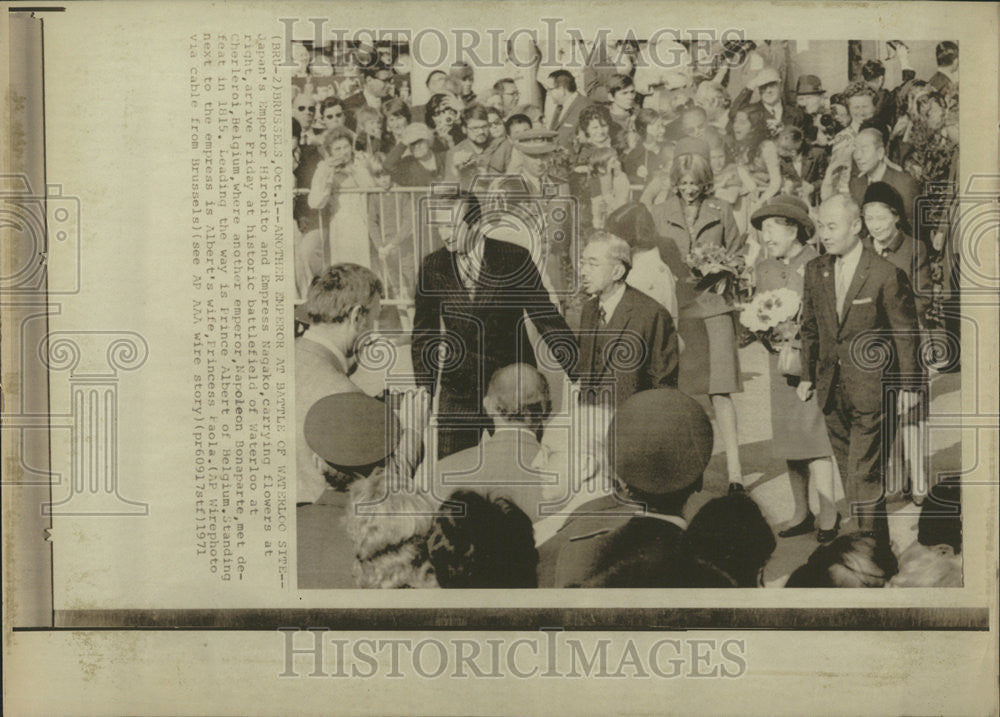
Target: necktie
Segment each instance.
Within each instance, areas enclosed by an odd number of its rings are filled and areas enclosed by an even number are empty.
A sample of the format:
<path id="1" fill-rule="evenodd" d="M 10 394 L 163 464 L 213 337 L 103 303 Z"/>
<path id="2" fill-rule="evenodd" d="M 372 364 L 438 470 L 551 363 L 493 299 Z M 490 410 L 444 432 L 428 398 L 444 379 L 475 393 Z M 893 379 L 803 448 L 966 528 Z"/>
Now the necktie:
<path id="1" fill-rule="evenodd" d="M 551 120 L 549 130 L 556 130 L 563 110 L 563 105 L 560 104 L 556 106 Z"/>
<path id="2" fill-rule="evenodd" d="M 463 253 L 458 255 L 458 268 L 461 281 L 466 290 L 470 295 L 474 294 L 475 286 L 477 275 L 474 257 L 467 253 Z"/>
<path id="3" fill-rule="evenodd" d="M 838 318 L 842 320 L 843 316 L 844 303 L 848 287 L 847 283 L 848 279 L 844 261 L 842 257 L 838 257 L 836 261 L 835 272 L 835 287 L 837 307 Z"/>

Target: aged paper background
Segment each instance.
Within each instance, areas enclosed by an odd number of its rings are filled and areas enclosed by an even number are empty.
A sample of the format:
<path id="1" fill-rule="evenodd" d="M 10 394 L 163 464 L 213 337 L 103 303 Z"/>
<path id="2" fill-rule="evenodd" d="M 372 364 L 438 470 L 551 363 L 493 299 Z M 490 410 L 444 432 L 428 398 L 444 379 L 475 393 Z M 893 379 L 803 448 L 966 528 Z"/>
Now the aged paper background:
<path id="1" fill-rule="evenodd" d="M 82 251 L 79 266 L 52 264 L 50 276 L 57 283 L 80 271 L 81 292 L 62 301 L 49 330 L 99 334 L 99 354 L 119 337 L 137 335 L 148 353 L 140 369 L 117 374 L 118 495 L 148 507 L 148 515 L 88 515 L 57 518 L 53 538 L 54 609 L 485 607 L 931 607 L 996 608 L 996 434 L 996 331 L 995 304 L 967 308 L 979 331 L 964 332 L 963 363 L 963 405 L 974 407 L 963 435 L 963 465 L 976 468 L 966 478 L 988 484 L 966 490 L 965 588 L 951 590 L 670 592 L 668 604 L 656 591 L 584 591 L 458 594 L 446 591 L 294 591 L 294 507 L 288 519 L 291 581 L 277 582 L 274 568 L 250 570 L 239 584 L 221 579 L 190 551 L 193 534 L 191 457 L 191 276 L 190 50 L 207 35 L 261 36 L 267 57 L 284 32 L 278 18 L 300 18 L 300 39 L 309 39 L 308 17 L 328 17 L 333 28 L 541 27 L 541 17 L 562 17 L 589 38 L 597 27 L 745 28 L 747 36 L 807 39 L 956 39 L 961 47 L 967 97 L 961 108 L 962 174 L 997 173 L 997 13 L 992 5 L 915 3 L 872 5 L 673 4 L 662 8 L 640 4 L 547 5 L 543 11 L 523 3 L 244 5 L 178 3 L 69 5 L 64 13 L 45 15 L 47 179 L 79 199 Z M 644 680 L 637 690 L 631 680 L 461 680 L 459 690 L 440 679 L 370 680 L 279 678 L 285 660 L 285 637 L 274 632 L 66 632 L 8 633 L 6 699 L 13 713 L 254 713 L 497 712 L 604 713 L 620 711 L 791 714 L 807 711 L 847 713 L 977 713 L 995 698 L 995 632 L 724 632 L 746 639 L 748 672 L 736 680 Z M 67 472 L 72 448 L 65 433 L 52 434 L 52 470 Z M 286 81 L 279 104 L 287 112 L 291 91 Z M 658 636 L 635 632 L 636 640 L 654 641 Z M 285 213 L 289 255 L 291 213 Z M 283 359 L 292 364 L 290 340 Z"/>

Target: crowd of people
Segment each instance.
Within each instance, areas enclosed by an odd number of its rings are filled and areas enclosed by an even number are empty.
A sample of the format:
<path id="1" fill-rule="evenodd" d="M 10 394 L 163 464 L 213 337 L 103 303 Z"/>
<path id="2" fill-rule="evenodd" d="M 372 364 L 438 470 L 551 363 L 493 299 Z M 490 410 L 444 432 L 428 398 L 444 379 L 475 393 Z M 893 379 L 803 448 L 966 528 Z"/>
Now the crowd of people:
<path id="1" fill-rule="evenodd" d="M 398 49 L 308 57 L 294 100 L 297 323 L 296 370 L 300 587 L 755 587 L 779 539 L 815 533 L 819 548 L 788 580 L 788 586 L 960 585 L 960 521 L 948 514 L 957 486 L 941 483 L 923 507 L 929 527 L 915 546 L 891 546 L 886 505 L 886 452 L 927 409 L 930 366 L 920 341 L 940 329 L 954 296 L 957 259 L 947 223 L 925 221 L 926 205 L 946 213 L 957 169 L 958 47 L 947 41 L 936 46 L 938 72 L 924 81 L 908 68 L 906 44 L 889 44 L 903 68 L 901 83 L 887 88 L 884 63 L 869 59 L 848 85 L 832 95 L 815 74 L 793 75 L 783 42 L 733 42 L 719 46 L 711 59 L 650 80 L 625 52 L 611 65 L 555 70 L 534 78 L 523 104 L 524 77 L 502 79 L 479 93 L 474 68 L 462 62 L 426 76 L 427 104 L 410 104 L 409 57 Z M 747 489 L 733 395 L 743 390 L 738 348 L 757 338 L 768 347 L 773 454 L 787 462 L 796 504 L 792 522 L 775 534 Z M 351 379 L 355 364 L 376 326 L 392 326 L 410 348 L 414 389 L 370 398 Z M 729 489 L 686 518 L 685 506 L 701 484 L 716 438 L 725 452 Z M 791 298 L 796 307 L 781 325 L 758 328 L 740 317 L 763 295 Z M 569 431 L 553 406 L 552 372 L 566 376 Z M 862 346 L 868 340 L 892 346 L 876 366 Z M 841 514 L 835 485 L 839 473 L 850 512 Z M 430 226 L 424 203 L 451 218 Z M 927 458 L 909 455 L 911 480 Z M 887 400 L 882 377 L 890 373 L 895 391 Z"/>

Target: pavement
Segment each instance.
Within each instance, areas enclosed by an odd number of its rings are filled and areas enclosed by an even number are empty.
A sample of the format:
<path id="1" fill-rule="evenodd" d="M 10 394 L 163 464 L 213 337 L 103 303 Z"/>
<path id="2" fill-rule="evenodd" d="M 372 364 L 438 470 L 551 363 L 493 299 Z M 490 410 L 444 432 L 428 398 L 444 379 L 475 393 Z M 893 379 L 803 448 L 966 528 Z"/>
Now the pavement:
<path id="1" fill-rule="evenodd" d="M 747 489 L 758 504 L 775 533 L 789 525 L 794 513 L 793 495 L 785 461 L 772 456 L 770 451 L 771 429 L 768 361 L 765 349 L 757 342 L 739 351 L 744 391 L 733 396 L 737 411 L 741 458 Z M 777 547 L 765 570 L 764 581 L 767 586 L 780 587 L 794 569 L 805 562 L 818 545 L 814 533 L 792 538 L 777 538 Z M 929 435 L 931 477 L 959 473 L 961 468 L 961 429 L 936 427 Z M 900 494 L 889 498 L 891 540 L 899 553 L 915 540 L 919 507 Z M 717 438 L 712 459 L 705 473 L 703 490 L 692 497 L 685 511 L 689 518 L 709 499 L 726 494 L 728 483 L 724 452 Z M 411 375 L 409 346 L 397 333 L 394 366 L 371 372 L 362 367 L 352 378 L 368 393 L 375 396 L 385 387 L 387 375 L 391 373 L 398 377 Z M 957 373 L 935 375 L 931 381 L 930 413 L 961 413 L 961 376 Z M 554 406 L 561 403 L 562 383 L 560 374 L 549 374 Z M 840 514 L 846 519 L 849 513 L 838 477 L 837 487 Z M 842 521 L 841 534 L 857 528 L 853 520 Z M 709 416 L 713 415 L 707 396 L 702 401 Z M 529 329 L 533 345 L 538 345 L 535 333 Z M 397 377 L 394 388 L 400 388 Z"/>
<path id="2" fill-rule="evenodd" d="M 771 425 L 769 398 L 770 385 L 766 350 L 755 342 L 739 351 L 739 355 L 744 386 L 744 392 L 733 396 L 737 412 L 741 459 L 747 488 L 776 533 L 789 526 L 794 512 L 793 494 L 785 462 L 770 453 Z M 781 586 L 794 569 L 805 562 L 818 545 L 814 532 L 792 538 L 777 538 L 777 547 L 765 570 L 764 581 L 766 585 Z M 961 468 L 961 433 L 959 428 L 936 428 L 930 432 L 930 477 L 958 474 Z M 898 552 L 916 540 L 919 507 L 900 493 L 889 497 L 891 541 Z M 728 484 L 724 451 L 717 438 L 712 459 L 705 473 L 704 490 L 692 497 L 685 512 L 692 514 L 709 499 L 726 493 Z M 932 376 L 930 413 L 961 413 L 961 376 L 957 373 Z M 849 514 L 838 475 L 836 479 L 840 513 L 845 519 Z M 841 534 L 857 528 L 853 520 L 842 523 Z M 705 399 L 704 404 L 711 417 L 710 404 Z"/>

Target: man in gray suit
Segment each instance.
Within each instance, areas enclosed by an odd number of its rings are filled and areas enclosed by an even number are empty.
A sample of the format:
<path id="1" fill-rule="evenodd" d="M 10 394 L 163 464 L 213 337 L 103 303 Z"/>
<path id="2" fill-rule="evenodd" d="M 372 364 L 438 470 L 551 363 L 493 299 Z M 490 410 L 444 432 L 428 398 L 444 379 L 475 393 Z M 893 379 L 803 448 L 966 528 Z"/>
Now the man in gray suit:
<path id="1" fill-rule="evenodd" d="M 383 289 L 381 281 L 371 270 L 356 264 L 344 263 L 331 266 L 322 274 L 316 277 L 309 288 L 305 308 L 311 324 L 303 335 L 295 340 L 295 374 L 297 486 L 296 503 L 314 503 L 323 493 L 327 486 L 323 464 L 306 443 L 304 431 L 306 415 L 315 402 L 330 394 L 362 391 L 349 377 L 355 366 L 355 356 L 359 337 L 372 329 L 379 312 Z"/>
<path id="2" fill-rule="evenodd" d="M 504 497 L 516 503 L 534 523 L 543 517 L 539 511 L 545 487 L 555 483 L 557 477 L 530 468 L 541 447 L 539 438 L 552 409 L 548 382 L 538 369 L 527 364 L 516 363 L 501 368 L 494 372 L 483 400 L 483 408 L 494 424 L 494 434 L 484 432 L 478 445 L 457 452 L 434 463 L 431 457 L 425 465 L 426 471 L 418 469 L 416 479 L 430 486 L 434 501 L 443 501 L 457 489 L 470 490 L 490 498 Z"/>

